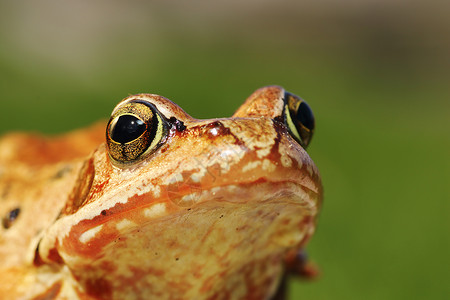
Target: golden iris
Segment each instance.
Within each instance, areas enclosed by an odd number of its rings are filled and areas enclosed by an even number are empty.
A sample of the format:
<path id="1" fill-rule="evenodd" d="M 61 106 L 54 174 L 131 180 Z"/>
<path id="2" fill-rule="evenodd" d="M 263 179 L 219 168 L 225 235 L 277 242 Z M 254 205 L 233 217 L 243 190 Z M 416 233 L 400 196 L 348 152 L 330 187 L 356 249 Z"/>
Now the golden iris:
<path id="1" fill-rule="evenodd" d="M 165 122 L 159 114 L 154 106 L 143 101 L 132 101 L 120 106 L 114 111 L 108 124 L 106 133 L 107 145 L 110 157 L 116 162 L 121 163 L 130 163 L 142 159 L 147 154 L 152 152 L 157 149 L 166 132 L 166 126 Z"/>

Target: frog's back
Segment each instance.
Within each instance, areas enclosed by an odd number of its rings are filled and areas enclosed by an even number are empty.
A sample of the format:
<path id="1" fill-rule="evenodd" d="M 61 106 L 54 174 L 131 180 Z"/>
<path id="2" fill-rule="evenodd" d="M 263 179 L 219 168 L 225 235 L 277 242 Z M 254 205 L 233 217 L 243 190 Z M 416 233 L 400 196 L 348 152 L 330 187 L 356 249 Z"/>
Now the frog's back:
<path id="1" fill-rule="evenodd" d="M 32 267 L 34 254 L 40 233 L 56 219 L 76 181 L 77 175 L 85 157 L 104 141 L 104 124 L 98 123 L 86 129 L 72 132 L 68 134 L 50 138 L 32 134 L 16 133 L 9 134 L 0 138 L 0 216 L 1 220 L 0 237 L 0 294 L 5 296 L 7 291 L 11 297 L 20 289 L 20 282 Z"/>

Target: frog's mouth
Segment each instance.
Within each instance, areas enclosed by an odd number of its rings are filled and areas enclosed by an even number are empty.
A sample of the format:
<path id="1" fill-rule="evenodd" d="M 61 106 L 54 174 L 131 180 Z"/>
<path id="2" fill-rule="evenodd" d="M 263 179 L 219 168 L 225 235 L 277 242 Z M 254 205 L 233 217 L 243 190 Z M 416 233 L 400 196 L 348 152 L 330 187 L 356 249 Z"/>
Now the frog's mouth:
<path id="1" fill-rule="evenodd" d="M 252 231 L 270 235 L 269 240 L 284 247 L 297 246 L 306 242 L 313 233 L 317 216 L 321 205 L 321 190 L 314 191 L 299 183 L 287 181 L 273 182 L 259 179 L 257 182 L 219 186 L 206 190 L 198 190 L 179 197 L 169 199 L 178 206 L 184 208 L 174 215 L 178 216 L 183 215 L 187 218 L 193 219 L 197 217 L 199 222 L 210 228 L 214 227 L 217 222 L 229 222 L 229 226 L 236 226 L 236 230 L 245 227 L 251 236 Z"/>
<path id="2" fill-rule="evenodd" d="M 250 207 L 257 210 L 259 206 L 271 206 L 273 211 L 281 208 L 290 207 L 294 210 L 298 210 L 297 214 L 315 219 L 321 204 L 321 185 L 316 185 L 317 190 L 312 190 L 310 184 L 305 185 L 296 181 L 270 181 L 266 179 L 259 179 L 253 182 L 225 184 L 206 188 L 199 186 L 178 185 L 176 189 L 165 188 L 157 200 L 147 193 L 130 197 L 126 203 L 118 203 L 114 206 L 97 214 L 92 220 L 98 224 L 118 220 L 127 219 L 132 220 L 137 227 L 146 226 L 150 223 L 157 223 L 166 218 L 176 218 L 196 210 L 207 210 L 209 214 L 213 211 L 220 211 L 232 206 L 235 211 L 244 210 Z"/>
<path id="3" fill-rule="evenodd" d="M 266 202 L 285 202 L 300 205 L 306 209 L 317 209 L 320 204 L 320 200 L 318 191 L 314 191 L 305 186 L 292 182 L 272 182 L 260 180 L 256 182 L 241 184 L 234 184 L 214 187 L 210 189 L 202 189 L 198 187 L 192 187 L 191 192 L 183 195 L 168 192 L 169 200 L 181 207 L 190 207 L 209 202 L 244 204 L 252 202 L 257 202 L 261 203 Z"/>
<path id="4" fill-rule="evenodd" d="M 203 247 L 221 248 L 214 243 L 222 243 L 222 238 L 231 249 L 245 249 L 245 251 L 262 251 L 259 247 L 268 247 L 264 251 L 276 251 L 272 248 L 294 248 L 303 245 L 313 233 L 320 204 L 321 191 L 314 191 L 296 182 L 272 182 L 260 180 L 252 183 L 224 185 L 202 190 L 198 189 L 182 195 L 178 193 L 169 194 L 169 201 L 148 204 L 134 210 L 134 212 L 144 211 L 147 218 L 136 227 L 125 229 L 121 235 L 128 239 L 132 236 L 144 236 L 138 244 L 153 245 L 149 248 L 158 253 L 166 251 L 164 244 L 176 244 L 183 256 L 191 255 Z"/>

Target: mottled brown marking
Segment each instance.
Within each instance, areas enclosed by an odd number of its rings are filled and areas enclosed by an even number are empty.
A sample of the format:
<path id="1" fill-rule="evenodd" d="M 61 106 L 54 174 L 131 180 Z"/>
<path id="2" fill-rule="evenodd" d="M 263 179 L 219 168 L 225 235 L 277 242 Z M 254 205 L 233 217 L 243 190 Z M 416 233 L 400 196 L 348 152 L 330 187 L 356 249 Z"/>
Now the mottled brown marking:
<path id="1" fill-rule="evenodd" d="M 39 266 L 40 266 L 44 263 L 39 253 L 39 243 L 35 250 L 35 256 L 34 254 L 33 264 L 38 267 Z"/>
<path id="2" fill-rule="evenodd" d="M 88 279 L 85 283 L 84 285 L 86 289 L 86 293 L 90 296 L 93 297 L 100 299 L 111 299 L 112 295 L 112 290 L 110 284 L 107 280 L 100 278 L 96 278 L 98 279 Z"/>
<path id="3" fill-rule="evenodd" d="M 64 262 L 60 255 L 59 255 L 58 251 L 55 246 L 55 248 L 50 249 L 48 255 L 47 259 L 54 262 L 61 264 L 65 263 Z"/>

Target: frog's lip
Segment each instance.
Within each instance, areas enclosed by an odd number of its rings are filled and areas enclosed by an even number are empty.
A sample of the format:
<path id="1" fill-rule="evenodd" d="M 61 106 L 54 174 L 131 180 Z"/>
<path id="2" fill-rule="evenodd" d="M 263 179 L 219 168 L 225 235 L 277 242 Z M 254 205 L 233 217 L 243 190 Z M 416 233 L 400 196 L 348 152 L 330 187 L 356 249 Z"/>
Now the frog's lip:
<path id="1" fill-rule="evenodd" d="M 295 182 L 286 181 L 278 182 L 273 182 L 260 180 L 255 182 L 240 184 L 232 184 L 213 187 L 209 189 L 203 189 L 196 187 L 189 193 L 182 196 L 169 194 L 169 198 L 172 202 L 181 207 L 190 207 L 209 202 L 226 202 L 239 204 L 253 202 L 287 202 L 317 209 L 321 202 L 321 194 L 320 190 L 314 191 L 305 186 Z"/>

